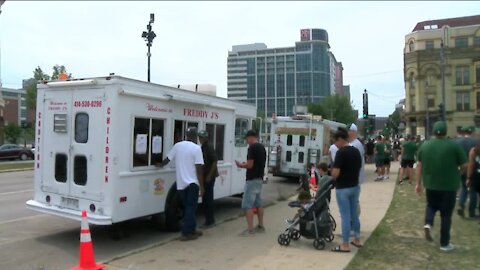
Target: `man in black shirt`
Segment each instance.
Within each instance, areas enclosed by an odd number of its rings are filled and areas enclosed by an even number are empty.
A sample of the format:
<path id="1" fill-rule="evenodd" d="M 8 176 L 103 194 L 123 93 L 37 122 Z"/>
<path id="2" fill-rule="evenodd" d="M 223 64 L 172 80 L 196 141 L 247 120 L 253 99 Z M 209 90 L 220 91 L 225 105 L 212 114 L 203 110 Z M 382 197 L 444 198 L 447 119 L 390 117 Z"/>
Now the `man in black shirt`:
<path id="1" fill-rule="evenodd" d="M 341 216 L 342 234 L 342 244 L 331 250 L 335 252 L 350 252 L 350 244 L 361 248 L 360 237 L 360 224 L 359 217 L 357 213 L 360 189 L 359 184 L 359 176 L 362 165 L 362 160 L 360 152 L 354 147 L 349 145 L 348 140 L 348 132 L 344 127 L 339 127 L 335 135 L 335 143 L 339 149 L 336 155 L 333 167 L 332 174 L 336 181 L 336 197 Z M 351 230 L 355 234 L 353 242 L 349 242 Z"/>
<path id="2" fill-rule="evenodd" d="M 246 162 L 235 161 L 237 166 L 238 167 L 247 169 L 246 174 L 246 183 L 242 203 L 242 208 L 246 214 L 246 219 L 248 227 L 245 231 L 240 234 L 242 236 L 251 236 L 258 232 L 266 232 L 263 223 L 264 210 L 261 199 L 261 194 L 265 169 L 266 155 L 265 147 L 259 143 L 256 132 L 252 130 L 249 130 L 246 135 L 246 139 L 249 146 Z M 253 228 L 253 215 L 254 217 L 253 209 L 257 209 L 258 223 L 257 227 Z"/>
<path id="3" fill-rule="evenodd" d="M 213 203 L 214 199 L 214 191 L 215 179 L 219 176 L 217 167 L 217 163 L 218 159 L 215 151 L 211 143 L 208 138 L 208 133 L 204 129 L 198 133 L 199 140 L 200 142 L 204 160 L 204 187 L 205 191 L 202 200 L 203 207 L 205 212 L 205 224 L 201 227 L 206 228 L 211 227 L 215 225 L 214 211 L 214 207 Z"/>

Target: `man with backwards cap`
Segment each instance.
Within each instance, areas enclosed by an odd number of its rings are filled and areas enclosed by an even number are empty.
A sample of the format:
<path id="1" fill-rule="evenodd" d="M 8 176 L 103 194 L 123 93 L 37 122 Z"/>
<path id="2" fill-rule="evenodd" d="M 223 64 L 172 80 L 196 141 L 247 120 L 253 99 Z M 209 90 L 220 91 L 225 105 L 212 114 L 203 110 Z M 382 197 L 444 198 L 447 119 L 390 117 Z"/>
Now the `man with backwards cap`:
<path id="1" fill-rule="evenodd" d="M 184 223 L 182 227 L 182 235 L 180 240 L 183 241 L 195 240 L 204 233 L 196 230 L 196 213 L 198 202 L 198 197 L 204 195 L 204 177 L 203 168 L 204 162 L 201 147 L 196 144 L 197 140 L 197 129 L 194 127 L 189 127 L 186 132 L 186 140 L 176 143 L 170 151 L 165 159 L 161 163 L 157 164 L 157 167 L 163 167 L 171 161 L 175 161 L 176 177 L 176 181 L 177 189 L 180 193 L 184 207 Z"/>
<path id="2" fill-rule="evenodd" d="M 242 203 L 242 209 L 246 212 L 247 229 L 240 234 L 240 236 L 252 236 L 256 233 L 265 233 L 265 228 L 263 223 L 264 209 L 262 203 L 261 197 L 264 173 L 265 172 L 266 156 L 265 147 L 261 144 L 258 141 L 257 133 L 253 130 L 249 130 L 246 134 L 246 140 L 249 147 L 246 162 L 235 161 L 238 168 L 242 168 L 246 169 L 246 180 Z M 258 224 L 254 229 L 253 222 L 254 214 L 253 212 L 253 208 L 257 209 Z"/>
<path id="3" fill-rule="evenodd" d="M 456 192 L 460 186 L 461 176 L 461 172 L 465 172 L 467 165 L 467 157 L 464 152 L 458 144 L 450 140 L 446 139 L 447 127 L 445 122 L 439 121 L 434 124 L 433 131 L 435 137 L 424 143 L 418 153 L 418 160 L 416 174 L 416 193 L 422 193 L 422 180 L 426 190 L 426 197 L 427 203 L 425 217 L 425 227 L 424 225 L 425 236 L 428 241 L 433 241 L 431 233 L 431 229 L 434 224 L 434 218 L 437 211 L 440 211 L 441 220 L 440 231 L 440 249 L 443 251 L 450 251 L 455 248 L 450 242 L 450 231 L 452 220 L 452 214 L 455 207 L 456 197 Z"/>
<path id="4" fill-rule="evenodd" d="M 361 170 L 360 168 L 359 179 L 359 188 L 365 179 L 365 150 L 364 146 L 360 141 L 358 138 L 357 132 L 358 130 L 357 126 L 353 123 L 349 125 L 348 126 L 349 144 L 357 149 L 360 153 L 362 159 Z M 360 215 L 361 210 L 360 205 L 360 203 L 358 203 L 358 214 Z"/>

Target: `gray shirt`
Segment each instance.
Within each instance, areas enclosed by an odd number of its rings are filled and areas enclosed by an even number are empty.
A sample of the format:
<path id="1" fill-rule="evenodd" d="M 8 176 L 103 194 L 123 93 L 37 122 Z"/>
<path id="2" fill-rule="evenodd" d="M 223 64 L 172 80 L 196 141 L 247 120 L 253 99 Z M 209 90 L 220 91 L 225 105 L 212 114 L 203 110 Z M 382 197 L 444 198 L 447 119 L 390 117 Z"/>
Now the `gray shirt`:
<path id="1" fill-rule="evenodd" d="M 350 142 L 350 145 L 355 147 L 360 153 L 362 159 L 362 163 L 359 175 L 359 184 L 361 184 L 364 182 L 365 178 L 365 150 L 363 144 L 357 139 L 353 140 L 355 141 Z"/>

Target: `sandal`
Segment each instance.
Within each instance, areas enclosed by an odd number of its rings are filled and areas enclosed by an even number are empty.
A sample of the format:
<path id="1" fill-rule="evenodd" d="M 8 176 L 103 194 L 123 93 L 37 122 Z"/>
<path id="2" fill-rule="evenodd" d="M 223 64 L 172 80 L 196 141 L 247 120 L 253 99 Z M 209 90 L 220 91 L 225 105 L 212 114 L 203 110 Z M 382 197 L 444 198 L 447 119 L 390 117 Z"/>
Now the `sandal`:
<path id="1" fill-rule="evenodd" d="M 350 244 L 358 248 L 360 248 L 364 245 L 360 244 L 357 244 L 353 241 L 351 241 Z"/>
<path id="2" fill-rule="evenodd" d="M 336 247 L 331 249 L 332 252 L 349 253 L 351 251 L 349 250 L 342 250 L 340 245 Z"/>

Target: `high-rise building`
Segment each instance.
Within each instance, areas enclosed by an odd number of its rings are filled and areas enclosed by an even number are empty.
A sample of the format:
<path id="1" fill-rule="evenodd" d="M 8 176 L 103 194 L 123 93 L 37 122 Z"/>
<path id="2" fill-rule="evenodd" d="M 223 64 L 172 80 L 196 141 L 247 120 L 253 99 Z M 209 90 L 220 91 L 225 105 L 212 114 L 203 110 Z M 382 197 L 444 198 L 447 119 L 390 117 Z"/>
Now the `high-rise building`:
<path id="1" fill-rule="evenodd" d="M 465 17 L 425 21 L 417 23 L 412 32 L 405 36 L 404 61 L 404 75 L 406 100 L 405 109 L 406 133 L 414 135 L 431 136 L 433 123 L 442 117 L 440 105 L 445 99 L 445 111 L 449 136 L 454 136 L 460 127 L 471 125 L 480 126 L 480 16 L 469 16 Z"/>
<path id="2" fill-rule="evenodd" d="M 335 92 L 335 79 L 332 75 L 332 63 L 327 31 L 320 29 L 302 29 L 300 39 L 293 47 L 275 48 L 268 48 L 264 43 L 259 43 L 233 46 L 228 55 L 228 99 L 243 101 L 256 105 L 259 112 L 263 112 L 267 117 L 275 113 L 279 116 L 290 116 L 294 114 L 294 105 L 303 106 L 319 101 Z"/>

